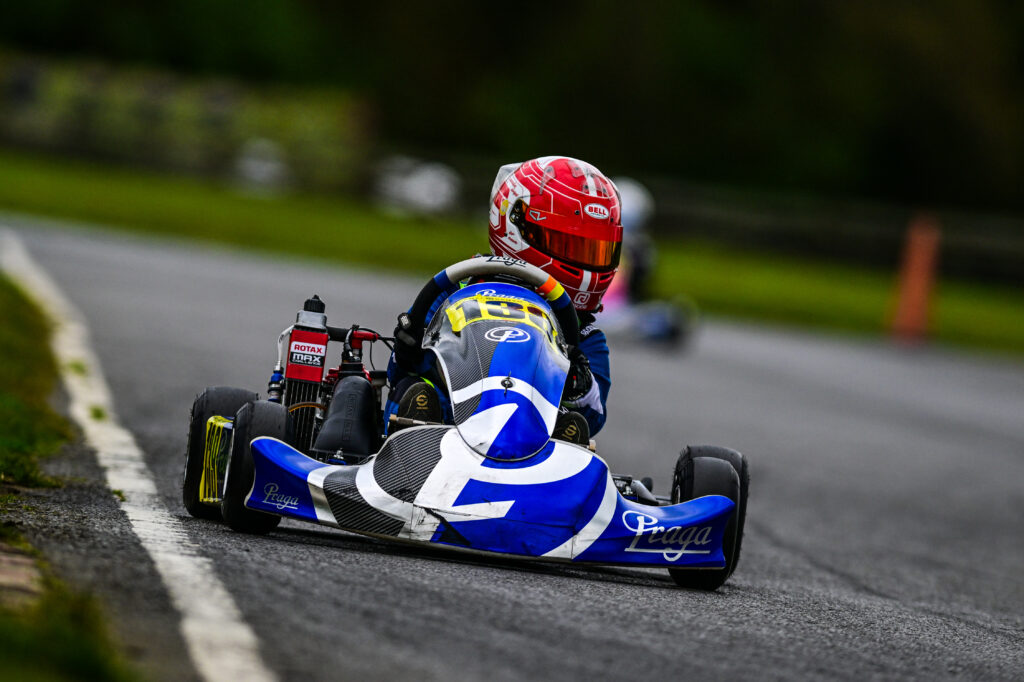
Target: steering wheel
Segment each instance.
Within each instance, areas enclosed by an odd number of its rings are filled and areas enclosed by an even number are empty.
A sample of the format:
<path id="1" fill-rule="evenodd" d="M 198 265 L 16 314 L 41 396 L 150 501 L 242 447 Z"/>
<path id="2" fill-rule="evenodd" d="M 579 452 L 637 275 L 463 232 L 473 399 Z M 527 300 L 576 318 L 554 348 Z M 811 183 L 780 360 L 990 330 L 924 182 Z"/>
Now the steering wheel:
<path id="1" fill-rule="evenodd" d="M 469 259 L 453 264 L 435 275 L 420 291 L 406 316 L 400 316 L 401 324 L 405 331 L 417 338 L 422 338 L 427 313 L 435 300 L 442 295 L 449 295 L 459 289 L 459 281 L 469 278 L 500 274 L 512 276 L 531 286 L 548 301 L 561 329 L 564 341 L 572 348 L 579 343 L 579 324 L 575 309 L 569 296 L 561 285 L 552 277 L 540 269 L 521 260 L 498 256 L 487 256 Z"/>

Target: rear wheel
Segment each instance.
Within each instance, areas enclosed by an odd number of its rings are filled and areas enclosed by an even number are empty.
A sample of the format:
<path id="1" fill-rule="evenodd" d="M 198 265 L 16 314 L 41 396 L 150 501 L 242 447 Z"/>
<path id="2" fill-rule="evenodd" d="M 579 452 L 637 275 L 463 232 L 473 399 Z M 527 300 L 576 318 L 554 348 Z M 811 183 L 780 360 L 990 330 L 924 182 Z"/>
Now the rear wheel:
<path id="1" fill-rule="evenodd" d="M 219 506 L 203 504 L 200 497 L 200 487 L 203 474 L 207 421 L 214 416 L 233 417 L 240 407 L 258 397 L 254 392 L 238 388 L 218 386 L 205 389 L 195 400 L 192 406 L 186 449 L 182 489 L 183 503 L 190 516 L 218 521 L 221 517 Z"/>
<path id="2" fill-rule="evenodd" d="M 710 446 L 697 446 L 684 449 L 677 462 L 673 478 L 672 503 L 683 502 L 708 495 L 720 495 L 731 499 L 736 505 L 726 524 L 723 539 L 723 549 L 726 565 L 720 569 L 669 569 L 670 574 L 677 585 L 693 589 L 714 590 L 721 586 L 734 571 L 739 554 L 745 510 L 746 487 L 741 478 L 746 476 L 746 467 L 742 456 L 737 452 Z"/>
<path id="3" fill-rule="evenodd" d="M 254 463 L 250 444 L 254 438 L 266 436 L 275 438 L 285 442 L 291 442 L 291 425 L 287 410 L 283 405 L 266 401 L 251 401 L 242 406 L 235 415 L 230 453 L 220 510 L 224 520 L 235 531 L 257 534 L 266 534 L 280 523 L 281 517 L 249 509 L 245 505 L 245 500 L 252 488 L 254 479 Z"/>

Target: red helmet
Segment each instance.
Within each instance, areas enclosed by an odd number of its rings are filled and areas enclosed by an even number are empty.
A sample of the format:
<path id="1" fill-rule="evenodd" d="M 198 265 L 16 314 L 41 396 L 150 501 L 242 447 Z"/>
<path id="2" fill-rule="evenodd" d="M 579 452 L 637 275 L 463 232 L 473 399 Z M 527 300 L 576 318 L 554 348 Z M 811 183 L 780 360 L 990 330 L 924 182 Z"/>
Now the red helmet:
<path id="1" fill-rule="evenodd" d="M 599 310 L 602 297 L 614 278 L 620 257 L 622 233 L 618 192 L 613 183 L 591 164 L 568 157 L 549 156 L 501 167 L 492 189 L 488 237 L 493 254 L 521 259 L 540 268 L 552 276 L 567 290 L 577 310 L 594 311 Z"/>

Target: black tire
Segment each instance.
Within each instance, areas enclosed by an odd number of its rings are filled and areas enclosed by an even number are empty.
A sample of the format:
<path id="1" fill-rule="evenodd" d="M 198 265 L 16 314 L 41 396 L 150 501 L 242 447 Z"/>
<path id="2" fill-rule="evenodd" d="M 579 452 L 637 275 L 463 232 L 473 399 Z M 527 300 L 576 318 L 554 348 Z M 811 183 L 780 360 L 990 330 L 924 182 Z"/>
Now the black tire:
<path id="1" fill-rule="evenodd" d="M 225 475 L 224 491 L 221 504 L 221 514 L 228 526 L 237 531 L 255 534 L 266 534 L 280 524 L 281 516 L 248 509 L 244 503 L 252 487 L 254 479 L 254 464 L 250 444 L 255 437 L 268 436 L 287 442 L 292 440 L 291 423 L 287 410 L 282 404 L 265 401 L 253 401 L 245 404 L 238 410 L 234 422 L 229 463 Z"/>
<path id="2" fill-rule="evenodd" d="M 734 571 L 739 561 L 743 538 L 749 487 L 749 469 L 747 460 L 740 452 L 724 447 L 709 445 L 686 446 L 683 452 L 689 451 L 691 457 L 709 457 L 726 461 L 731 464 L 739 476 L 740 486 L 740 499 L 738 505 L 739 512 L 735 553 L 730 574 Z"/>
<path id="3" fill-rule="evenodd" d="M 214 416 L 233 417 L 241 406 L 258 398 L 255 392 L 237 388 L 220 386 L 206 388 L 194 401 L 191 409 L 182 486 L 182 500 L 185 508 L 192 517 L 214 520 L 221 520 L 221 512 L 217 506 L 204 504 L 200 501 L 200 486 L 202 475 L 205 442 L 206 426 L 209 419 Z"/>
<path id="4" fill-rule="evenodd" d="M 336 386 L 325 421 L 313 446 L 313 450 L 333 454 L 341 450 L 349 463 L 357 463 L 379 450 L 379 436 L 377 430 L 377 415 L 379 408 L 376 394 L 371 384 L 362 377 L 351 376 L 343 378 Z"/>
<path id="5" fill-rule="evenodd" d="M 730 461 L 715 457 L 694 457 L 689 447 L 680 454 L 673 477 L 672 503 L 679 503 L 707 495 L 722 495 L 732 500 L 736 505 L 726 524 L 723 539 L 723 548 L 726 564 L 722 569 L 669 569 L 669 573 L 678 586 L 711 591 L 718 589 L 728 579 L 735 567 L 738 533 L 741 511 L 741 492 L 740 477 Z"/>

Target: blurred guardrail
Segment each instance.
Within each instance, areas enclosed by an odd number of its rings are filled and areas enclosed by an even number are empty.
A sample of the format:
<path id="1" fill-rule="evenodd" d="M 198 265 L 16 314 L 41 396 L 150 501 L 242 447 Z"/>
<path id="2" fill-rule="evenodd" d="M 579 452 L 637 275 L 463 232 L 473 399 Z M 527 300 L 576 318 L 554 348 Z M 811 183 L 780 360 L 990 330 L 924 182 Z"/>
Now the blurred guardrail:
<path id="1" fill-rule="evenodd" d="M 941 228 L 939 272 L 944 277 L 999 283 L 1024 284 L 1024 218 L 930 207 L 901 206 L 852 200 L 820 199 L 775 193 L 748 192 L 684 182 L 678 179 L 637 175 L 655 198 L 655 210 L 648 227 L 655 236 L 701 240 L 749 250 L 783 254 L 798 254 L 835 262 L 892 270 L 899 266 L 908 227 L 915 216 L 924 210 L 934 216 Z M 468 210 L 482 211 L 497 167 L 511 159 L 487 159 L 466 155 L 451 155 L 435 149 L 433 155 L 454 167 L 463 178 L 463 206 Z M 612 174 L 632 173 L 632 169 L 601 168 Z"/>
<path id="2" fill-rule="evenodd" d="M 781 195 L 738 195 L 733 192 L 684 184 L 670 180 L 651 180 L 649 186 L 657 201 L 657 215 L 653 223 L 657 231 L 774 252 L 808 254 L 834 261 L 888 268 L 896 268 L 902 251 L 908 225 L 922 209 L 935 216 L 941 228 L 939 270 L 943 276 L 982 281 L 1024 284 L 1024 221 L 1020 218 L 959 211 L 937 207 L 911 207 L 852 201 L 819 200 Z"/>
<path id="3" fill-rule="evenodd" d="M 125 162 L 170 170 L 225 176 L 245 168 L 247 162 L 265 163 L 275 157 L 284 171 L 276 180 L 314 189 L 350 189 L 359 184 L 369 148 L 367 110 L 361 99 L 337 90 L 270 87 L 255 88 L 225 79 L 184 78 L 162 70 L 115 67 L 101 63 L 58 61 L 0 52 L 0 141 L 9 146 Z"/>

